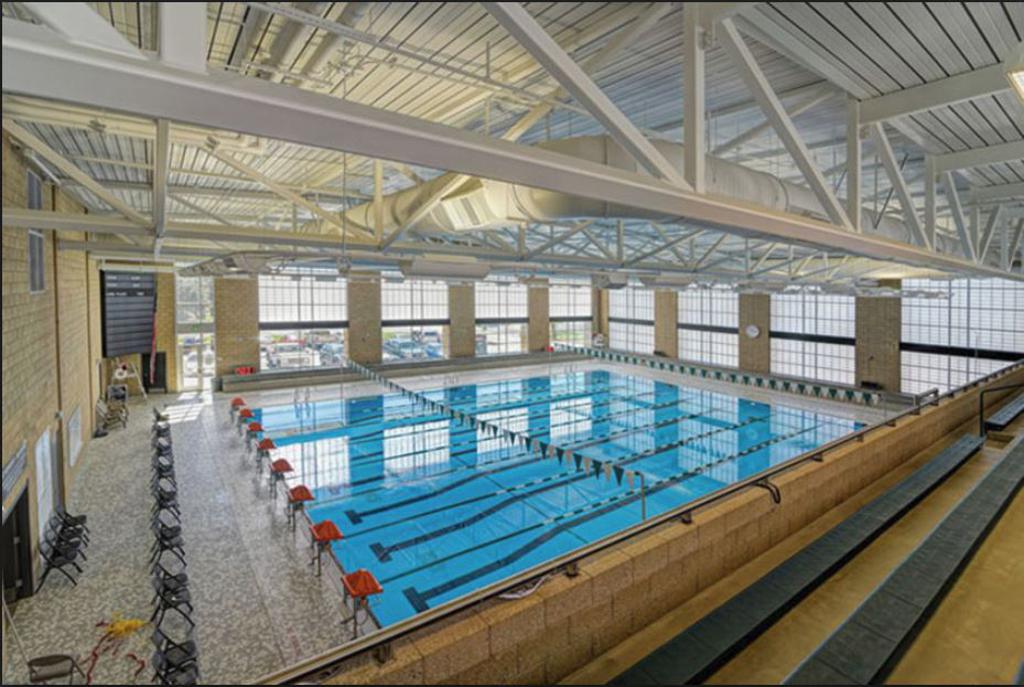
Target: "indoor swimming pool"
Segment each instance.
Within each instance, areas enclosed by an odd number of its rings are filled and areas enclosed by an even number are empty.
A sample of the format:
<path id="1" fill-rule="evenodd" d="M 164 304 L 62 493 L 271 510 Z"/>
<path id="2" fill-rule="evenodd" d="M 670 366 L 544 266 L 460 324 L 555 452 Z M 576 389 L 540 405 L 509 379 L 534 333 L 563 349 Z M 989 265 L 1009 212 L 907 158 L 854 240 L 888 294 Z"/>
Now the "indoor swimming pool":
<path id="1" fill-rule="evenodd" d="M 367 568 L 385 589 L 370 605 L 381 625 L 391 624 L 592 542 L 647 518 L 663 513 L 858 429 L 862 424 L 851 419 L 608 371 L 592 369 L 453 387 L 420 392 L 458 411 L 573 452 L 568 458 L 541 458 L 525 448 L 438 414 L 425 414 L 421 406 L 400 393 L 263 407 L 256 414 L 277 447 L 275 458 L 286 458 L 295 469 L 288 483 L 308 485 L 316 498 L 307 511 L 313 523 L 332 519 L 345 536 L 333 549 L 345 570 Z"/>

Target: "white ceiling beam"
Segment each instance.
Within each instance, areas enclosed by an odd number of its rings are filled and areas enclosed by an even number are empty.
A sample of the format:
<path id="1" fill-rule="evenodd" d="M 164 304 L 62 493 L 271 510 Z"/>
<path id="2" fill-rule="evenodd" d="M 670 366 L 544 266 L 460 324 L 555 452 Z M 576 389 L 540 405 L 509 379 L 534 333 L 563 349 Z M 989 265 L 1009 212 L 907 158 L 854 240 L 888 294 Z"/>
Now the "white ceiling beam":
<path id="1" fill-rule="evenodd" d="M 807 148 L 750 50 L 730 18 L 720 22 L 718 33 L 720 42 L 730 56 L 748 87 L 758 100 L 765 115 L 771 122 L 797 165 L 833 223 L 852 231 L 853 227 L 844 209 L 829 184 L 815 165 Z"/>
<path id="2" fill-rule="evenodd" d="M 976 253 L 974 245 L 971 239 L 963 209 L 952 172 L 945 172 L 942 176 L 943 183 L 948 205 L 953 218 L 963 251 L 968 260 L 976 262 Z"/>
<path id="3" fill-rule="evenodd" d="M 693 269 L 699 269 L 703 264 L 721 245 L 729 236 L 729 234 L 722 233 L 714 242 L 711 246 L 709 246 L 697 261 L 693 264 Z"/>
<path id="4" fill-rule="evenodd" d="M 978 204 L 990 201 L 1003 200 L 1017 197 L 1024 198 L 1024 182 L 1014 183 L 991 186 L 972 187 L 968 195 L 970 204 Z"/>
<path id="5" fill-rule="evenodd" d="M 151 221 L 91 178 L 75 165 L 30 132 L 8 118 L 3 118 L 2 127 L 6 132 L 39 155 L 63 173 L 90 191 L 104 202 L 139 226 L 151 227 Z"/>
<path id="6" fill-rule="evenodd" d="M 1013 260 L 1013 256 L 1016 255 L 1022 244 L 1022 238 L 1024 238 L 1024 219 L 1018 220 L 1016 228 L 1009 240 L 1009 244 L 1002 259 L 1005 270 L 1010 270 Z"/>
<path id="7" fill-rule="evenodd" d="M 852 98 L 848 98 L 847 109 L 846 134 L 847 154 L 844 163 L 846 175 L 847 199 L 846 208 L 851 224 L 857 233 L 863 232 L 862 219 L 862 151 L 861 131 L 859 108 L 859 102 Z M 826 171 L 825 176 L 830 175 Z"/>
<path id="8" fill-rule="evenodd" d="M 501 2 L 486 2 L 482 4 L 507 32 L 532 55 L 563 88 L 585 107 L 638 162 L 653 175 L 684 189 L 691 189 L 680 173 L 599 88 L 580 66 L 560 47 L 526 9 L 517 3 Z"/>
<path id="9" fill-rule="evenodd" d="M 631 258 L 622 264 L 623 267 L 629 267 L 637 264 L 664 251 L 671 249 L 680 243 L 691 238 L 695 238 L 704 232 L 701 230 L 693 230 L 672 238 L 666 242 L 662 243 Z"/>
<path id="10" fill-rule="evenodd" d="M 287 201 L 305 209 L 314 216 L 323 220 L 335 228 L 340 233 L 343 229 L 357 233 L 370 234 L 365 228 L 353 226 L 349 223 L 344 225 L 339 215 L 329 212 L 281 184 L 271 179 L 254 168 L 238 160 L 226 153 L 218 151 L 215 146 L 210 146 L 204 150 L 212 157 L 245 176 L 263 185 L 271 191 Z"/>
<path id="11" fill-rule="evenodd" d="M 158 52 L 160 60 L 170 65 L 191 71 L 202 73 L 206 73 L 207 33 L 207 4 L 200 2 L 160 2 L 155 4 L 158 14 Z"/>
<path id="12" fill-rule="evenodd" d="M 867 99 L 861 101 L 861 111 L 862 123 L 867 124 L 884 121 L 1005 91 L 1010 87 L 1003 64 L 994 65 L 940 79 L 885 95 Z"/>
<path id="13" fill-rule="evenodd" d="M 984 263 L 993 239 L 1003 217 L 1004 206 L 998 204 L 990 213 L 983 231 L 978 251 L 978 261 Z"/>
<path id="14" fill-rule="evenodd" d="M 915 205 L 894 154 L 887 136 L 881 123 L 876 123 L 870 126 L 871 135 L 876 150 L 881 160 L 892 185 L 898 196 L 906 224 L 910 228 L 913 239 L 923 246 L 932 248 L 916 209 Z"/>
<path id="15" fill-rule="evenodd" d="M 144 54 L 113 26 L 85 2 L 24 2 L 20 4 L 43 24 L 52 29 L 72 43 L 112 52 L 136 59 L 146 59 Z"/>
<path id="16" fill-rule="evenodd" d="M 8 19 L 2 22 L 2 83 L 5 92 L 119 111 L 151 119 L 162 118 L 208 128 L 228 130 L 316 147 L 482 176 L 653 211 L 738 234 L 829 247 L 854 254 L 954 271 L 998 276 L 1006 273 L 977 266 L 954 255 L 937 255 L 913 245 L 873 235 L 857 234 L 828 223 L 786 213 L 773 212 L 717 198 L 692 194 L 648 176 L 557 153 L 491 139 L 481 135 L 291 87 L 228 75 L 201 75 L 68 44 L 46 28 Z"/>
<path id="17" fill-rule="evenodd" d="M 531 250 L 524 256 L 527 261 L 537 256 L 564 242 L 577 234 L 582 232 L 593 224 L 593 220 L 588 220 L 580 223 L 568 231 L 563 233 L 548 241 L 536 248 Z"/>
<path id="18" fill-rule="evenodd" d="M 706 33 L 700 22 L 704 3 L 694 2 L 685 2 L 683 7 L 684 54 L 683 58 L 684 76 L 684 167 L 685 179 L 695 192 L 701 193 L 705 192 L 706 143 L 705 52 Z"/>
<path id="19" fill-rule="evenodd" d="M 583 228 L 583 233 L 592 244 L 599 249 L 600 252 L 609 260 L 614 261 L 615 257 L 611 252 L 604 244 L 604 242 L 598 239 L 589 228 Z"/>
<path id="20" fill-rule="evenodd" d="M 986 147 L 937 155 L 933 156 L 937 173 L 949 171 L 969 168 L 982 165 L 1024 160 L 1024 141 L 1014 141 L 1014 142 L 999 144 Z"/>
<path id="21" fill-rule="evenodd" d="M 711 154 L 715 156 L 721 156 L 759 137 L 772 129 L 772 124 L 767 119 L 763 122 L 754 126 L 712 149 Z M 835 91 L 819 89 L 819 91 L 810 93 L 809 95 L 786 110 L 788 115 L 793 118 L 802 114 L 822 103 L 832 98 L 836 95 Z"/>
<path id="22" fill-rule="evenodd" d="M 154 157 L 152 198 L 151 202 L 155 235 L 159 238 L 163 236 L 167 214 L 168 180 L 170 165 L 170 129 L 169 122 L 165 119 L 157 119 L 157 130 L 154 149 Z"/>

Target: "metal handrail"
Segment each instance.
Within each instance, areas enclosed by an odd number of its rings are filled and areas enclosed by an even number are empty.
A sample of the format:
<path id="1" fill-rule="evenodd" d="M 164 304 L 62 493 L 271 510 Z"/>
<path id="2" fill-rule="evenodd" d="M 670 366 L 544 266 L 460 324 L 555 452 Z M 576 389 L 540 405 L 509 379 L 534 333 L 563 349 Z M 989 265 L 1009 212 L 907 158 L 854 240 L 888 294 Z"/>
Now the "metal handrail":
<path id="1" fill-rule="evenodd" d="M 660 525 L 675 520 L 690 521 L 694 511 L 730 497 L 750 487 L 767 488 L 775 495 L 778 491 L 769 481 L 774 477 L 810 461 L 822 462 L 825 453 L 855 441 L 862 442 L 866 435 L 884 427 L 894 427 L 898 420 L 921 413 L 922 408 L 933 405 L 937 406 L 944 400 L 975 388 L 1024 366 L 1024 357 L 969 383 L 938 395 L 927 403 L 916 405 L 886 420 L 850 433 L 761 472 L 613 534 L 509 577 L 427 610 L 329 651 L 263 677 L 258 683 L 278 683 L 310 678 L 311 674 L 356 655 L 375 650 L 429 624 L 439 621 L 467 608 L 503 594 L 551 572 L 571 568 L 583 559 Z"/>
<path id="2" fill-rule="evenodd" d="M 979 396 L 979 437 L 987 437 L 987 430 L 984 415 L 984 400 L 985 394 L 1006 390 L 1018 388 L 1024 388 L 1024 383 L 1006 385 L 989 389 L 982 390 Z"/>

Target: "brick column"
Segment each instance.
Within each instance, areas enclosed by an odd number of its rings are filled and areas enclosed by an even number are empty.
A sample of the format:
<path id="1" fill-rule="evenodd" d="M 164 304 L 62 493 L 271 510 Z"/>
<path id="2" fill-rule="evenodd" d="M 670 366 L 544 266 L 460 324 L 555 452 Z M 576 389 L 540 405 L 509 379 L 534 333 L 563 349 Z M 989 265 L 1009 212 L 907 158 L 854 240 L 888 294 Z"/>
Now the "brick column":
<path id="1" fill-rule="evenodd" d="M 176 304 L 175 275 L 168 273 L 158 273 L 156 277 L 157 285 L 156 347 L 157 352 L 165 352 L 166 368 L 166 383 L 168 392 L 177 392 L 179 388 L 177 374 L 177 367 Z"/>
<path id="2" fill-rule="evenodd" d="M 771 366 L 770 324 L 771 320 L 771 299 L 769 294 L 739 294 L 739 368 L 746 371 L 770 374 Z M 746 331 L 748 325 L 754 325 L 760 330 L 757 338 L 751 338 Z"/>
<path id="3" fill-rule="evenodd" d="M 382 359 L 381 300 L 381 287 L 378 274 L 360 274 L 352 273 L 348 281 L 348 314 L 349 326 L 346 346 L 348 355 L 353 361 L 365 364 L 379 363 Z"/>
<path id="4" fill-rule="evenodd" d="M 549 304 L 549 288 L 545 285 L 529 285 L 528 290 L 528 351 L 533 352 L 540 352 L 546 350 L 550 343 Z"/>
<path id="5" fill-rule="evenodd" d="M 673 358 L 678 356 L 678 292 L 669 290 L 657 290 L 654 296 L 655 338 L 655 352 L 660 353 Z"/>
<path id="6" fill-rule="evenodd" d="M 901 356 L 900 347 L 902 320 L 901 298 L 888 297 L 856 297 L 855 302 L 855 382 L 858 386 L 866 383 L 879 385 L 887 391 L 899 392 L 901 384 Z M 879 282 L 883 286 L 899 288 L 899 279 L 887 282 Z"/>
<path id="7" fill-rule="evenodd" d="M 609 336 L 609 291 L 602 289 L 594 288 L 592 291 L 592 309 L 593 317 L 592 328 L 593 334 L 603 334 L 607 343 Z"/>
<path id="8" fill-rule="evenodd" d="M 217 277 L 214 284 L 216 370 L 217 377 L 233 373 L 236 366 L 247 366 L 260 367 L 259 335 L 258 323 L 259 317 L 259 296 L 258 279 L 254 277 L 243 279 Z"/>
<path id="9" fill-rule="evenodd" d="M 450 350 L 449 355 L 453 358 L 475 357 L 475 288 L 473 284 L 449 285 Z"/>

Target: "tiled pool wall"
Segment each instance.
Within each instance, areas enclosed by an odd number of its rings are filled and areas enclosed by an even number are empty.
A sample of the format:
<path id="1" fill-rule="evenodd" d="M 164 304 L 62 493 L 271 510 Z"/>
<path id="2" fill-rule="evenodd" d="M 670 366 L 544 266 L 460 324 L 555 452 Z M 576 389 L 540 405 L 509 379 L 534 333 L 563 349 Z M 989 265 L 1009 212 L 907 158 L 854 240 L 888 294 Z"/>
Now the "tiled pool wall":
<path id="1" fill-rule="evenodd" d="M 753 488 L 696 513 L 690 526 L 673 520 L 580 562 L 578 577 L 555 576 L 530 596 L 517 600 L 490 599 L 393 641 L 391 659 L 380 664 L 367 651 L 345 660 L 315 678 L 327 684 L 380 683 L 553 683 L 564 677 L 821 516 L 967 421 L 977 412 L 979 391 L 988 386 L 1024 382 L 1024 368 L 1016 370 L 896 422 L 896 427 L 882 427 L 864 438 L 828 453 L 823 463 L 807 462 L 775 478 L 783 499 L 776 506 L 767 491 Z M 1006 395 L 1001 393 L 987 396 L 986 405 Z"/>

